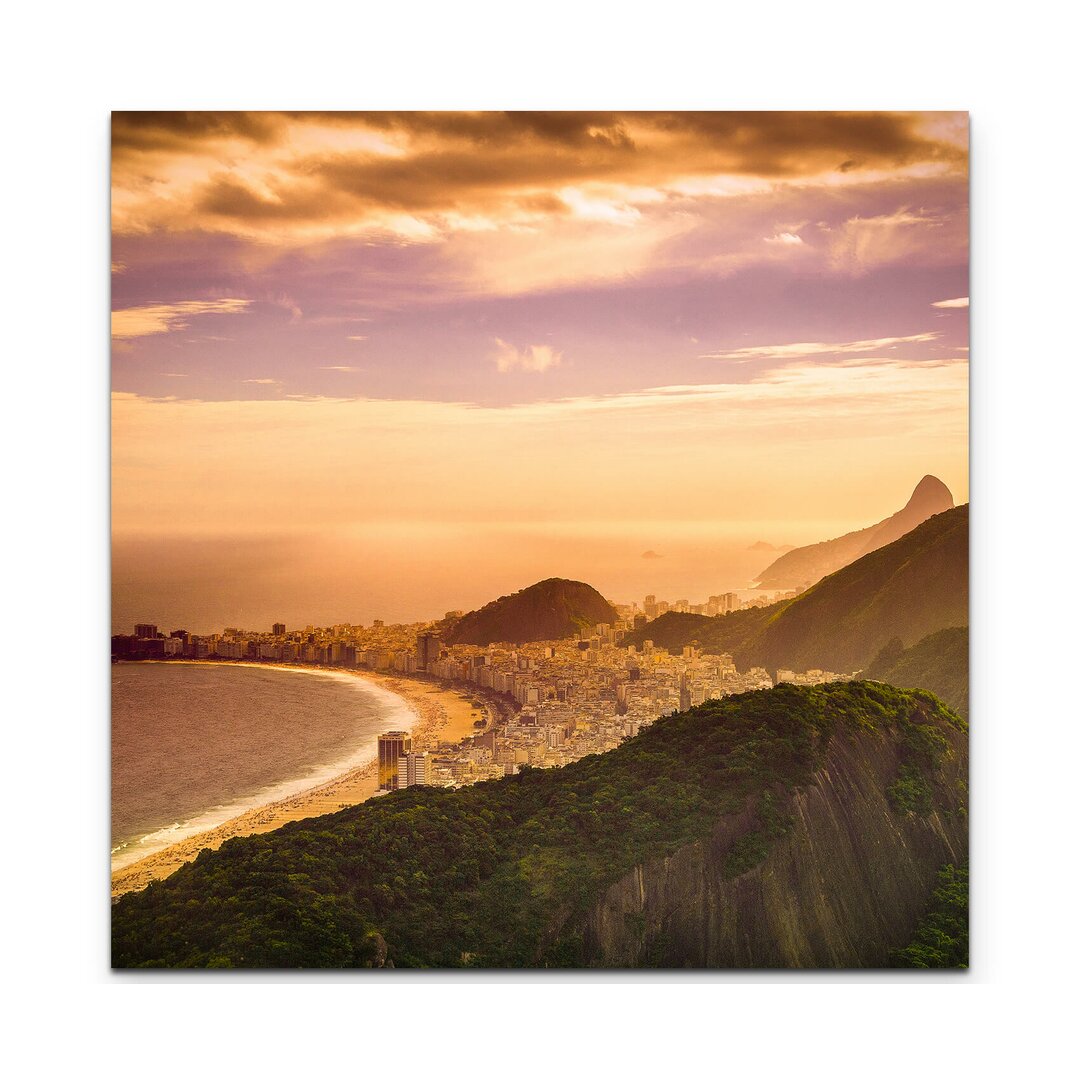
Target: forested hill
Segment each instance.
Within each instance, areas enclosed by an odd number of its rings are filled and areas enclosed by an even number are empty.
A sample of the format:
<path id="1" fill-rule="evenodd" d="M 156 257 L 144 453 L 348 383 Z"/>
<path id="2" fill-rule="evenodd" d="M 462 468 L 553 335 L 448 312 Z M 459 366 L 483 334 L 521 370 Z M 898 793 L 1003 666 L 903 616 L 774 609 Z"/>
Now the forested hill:
<path id="1" fill-rule="evenodd" d="M 816 668 L 850 673 L 864 669 L 893 638 L 908 646 L 941 629 L 968 625 L 968 506 L 964 505 L 934 516 L 898 540 L 868 554 L 826 578 L 800 596 L 763 608 L 737 612 L 715 618 L 669 612 L 626 637 L 623 642 L 639 646 L 646 640 L 674 651 L 696 641 L 705 652 L 731 653 L 739 669 L 756 666 L 802 670 Z"/>
<path id="2" fill-rule="evenodd" d="M 715 701 L 663 718 L 615 750 L 553 770 L 525 770 L 517 776 L 453 790 L 412 787 L 321 818 L 292 823 L 272 833 L 231 840 L 143 892 L 125 895 L 113 908 L 113 966 L 250 967 L 453 966 L 880 966 L 913 935 L 936 882 L 937 869 L 965 857 L 966 730 L 962 721 L 930 695 L 869 683 L 842 683 L 812 688 L 785 686 Z"/>
<path id="3" fill-rule="evenodd" d="M 601 623 L 612 623 L 618 618 L 614 608 L 600 593 L 586 583 L 551 577 L 511 595 L 502 597 L 463 616 L 444 631 L 441 638 L 448 644 L 464 644 L 487 645 L 495 642 L 518 643 L 559 640 L 576 637 L 580 631 Z"/>
<path id="4" fill-rule="evenodd" d="M 888 644 L 863 673 L 864 678 L 878 680 L 903 688 L 922 688 L 930 691 L 940 698 L 964 718 L 968 719 L 969 685 L 969 634 L 967 626 L 947 628 L 929 635 L 910 648 L 904 649 L 901 640 L 895 639 Z"/>

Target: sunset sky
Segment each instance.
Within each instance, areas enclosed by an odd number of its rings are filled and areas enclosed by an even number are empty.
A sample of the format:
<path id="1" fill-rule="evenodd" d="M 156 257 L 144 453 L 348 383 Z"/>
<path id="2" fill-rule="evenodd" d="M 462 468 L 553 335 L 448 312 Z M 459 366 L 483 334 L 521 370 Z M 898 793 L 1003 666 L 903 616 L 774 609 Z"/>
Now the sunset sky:
<path id="1" fill-rule="evenodd" d="M 942 478 L 958 503 L 967 501 L 968 177 L 966 114 L 679 113 L 423 114 L 114 114 L 112 228 L 114 628 L 148 619 L 203 632 L 229 625 L 419 619 L 469 607 L 552 574 L 584 579 L 619 603 L 653 592 L 675 601 L 744 586 L 770 559 L 748 545 L 815 542 L 876 521 L 899 508 L 925 472 Z"/>

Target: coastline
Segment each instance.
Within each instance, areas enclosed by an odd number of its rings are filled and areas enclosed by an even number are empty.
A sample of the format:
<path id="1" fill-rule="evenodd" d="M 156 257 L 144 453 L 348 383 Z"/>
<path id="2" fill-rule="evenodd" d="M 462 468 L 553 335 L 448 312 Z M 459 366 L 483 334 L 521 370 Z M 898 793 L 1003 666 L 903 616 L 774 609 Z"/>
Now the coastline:
<path id="1" fill-rule="evenodd" d="M 207 848 L 215 849 L 230 838 L 270 832 L 289 822 L 327 814 L 363 802 L 377 792 L 377 761 L 373 759 L 346 769 L 330 779 L 286 797 L 251 808 L 210 829 L 195 834 L 111 872 L 111 895 L 114 900 L 124 893 L 140 890 L 152 881 L 164 879 Z M 219 666 L 246 666 L 306 673 L 325 672 L 360 679 L 403 700 L 415 718 L 410 730 L 415 747 L 434 750 L 440 742 L 454 744 L 475 731 L 473 724 L 477 717 L 468 695 L 428 682 L 390 674 L 344 669 L 221 661 L 166 661 L 170 663 L 215 664 Z"/>

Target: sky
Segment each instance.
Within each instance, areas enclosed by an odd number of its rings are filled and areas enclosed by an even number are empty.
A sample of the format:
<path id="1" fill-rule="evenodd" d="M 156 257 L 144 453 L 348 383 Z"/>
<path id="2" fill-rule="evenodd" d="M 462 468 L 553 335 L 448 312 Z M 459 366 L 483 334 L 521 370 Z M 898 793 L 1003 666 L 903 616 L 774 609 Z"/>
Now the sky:
<path id="1" fill-rule="evenodd" d="M 810 543 L 876 522 L 901 507 L 926 472 L 942 478 L 958 503 L 967 501 L 968 185 L 966 113 L 585 113 L 114 113 L 112 206 L 113 626 L 119 631 L 140 620 L 205 632 L 225 626 L 419 620 L 470 607 L 552 575 L 587 580 L 616 603 L 655 594 L 700 603 L 711 593 L 746 587 L 774 556 L 750 546 Z"/>

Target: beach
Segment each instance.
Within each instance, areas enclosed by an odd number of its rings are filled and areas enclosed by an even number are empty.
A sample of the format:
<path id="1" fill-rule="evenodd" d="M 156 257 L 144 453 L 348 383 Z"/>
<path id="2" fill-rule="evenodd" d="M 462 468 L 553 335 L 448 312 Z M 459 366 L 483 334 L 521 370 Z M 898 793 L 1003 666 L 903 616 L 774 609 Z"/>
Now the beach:
<path id="1" fill-rule="evenodd" d="M 113 898 L 143 888 L 152 881 L 163 879 L 197 856 L 205 848 L 215 849 L 230 838 L 269 832 L 289 822 L 331 813 L 370 798 L 377 791 L 377 763 L 373 760 L 339 775 L 328 781 L 283 799 L 250 809 L 216 827 L 191 836 L 112 873 L 111 890 Z M 404 699 L 416 717 L 411 733 L 414 747 L 421 750 L 436 750 L 440 744 L 455 744 L 476 731 L 475 721 L 486 716 L 486 711 L 473 707 L 473 696 L 420 680 L 376 673 L 333 669 L 357 677 L 398 695 Z"/>

